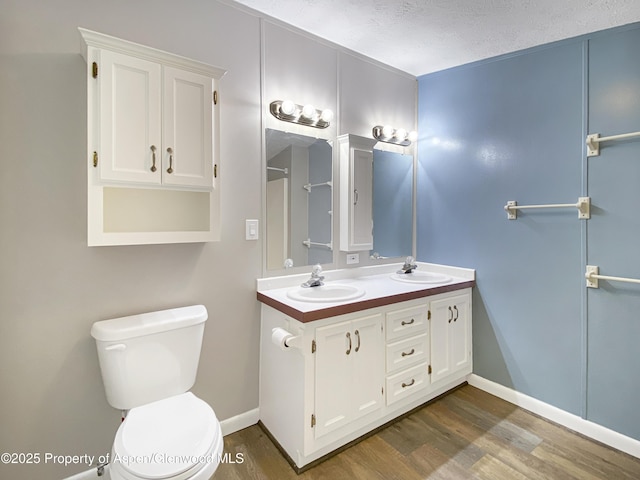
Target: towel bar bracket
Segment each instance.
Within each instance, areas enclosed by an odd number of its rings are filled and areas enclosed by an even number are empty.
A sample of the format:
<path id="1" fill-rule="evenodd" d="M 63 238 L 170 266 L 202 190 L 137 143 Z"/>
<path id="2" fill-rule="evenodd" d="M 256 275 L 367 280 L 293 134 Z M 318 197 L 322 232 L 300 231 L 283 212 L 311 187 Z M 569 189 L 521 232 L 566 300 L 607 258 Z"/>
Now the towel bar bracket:
<path id="1" fill-rule="evenodd" d="M 587 135 L 586 145 L 587 143 L 587 157 L 595 156 L 599 156 L 600 152 L 600 148 L 599 133 L 594 134 Z"/>
<path id="2" fill-rule="evenodd" d="M 589 288 L 599 288 L 598 278 L 593 276 L 599 274 L 599 266 L 587 265 L 586 268 L 586 275 L 585 273 L 586 281 L 586 286 Z"/>

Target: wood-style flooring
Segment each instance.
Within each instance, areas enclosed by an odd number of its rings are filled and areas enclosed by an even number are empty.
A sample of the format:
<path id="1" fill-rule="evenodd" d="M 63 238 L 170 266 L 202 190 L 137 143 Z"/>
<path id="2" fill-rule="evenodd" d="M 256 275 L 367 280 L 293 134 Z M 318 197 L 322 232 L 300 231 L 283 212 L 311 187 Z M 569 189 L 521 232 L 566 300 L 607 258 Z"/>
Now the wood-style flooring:
<path id="1" fill-rule="evenodd" d="M 582 436 L 471 386 L 467 385 L 443 397 L 298 476 L 265 433 L 256 425 L 225 437 L 225 451 L 231 459 L 241 452 L 242 463 L 222 463 L 214 475 L 213 480 L 275 479 L 280 480 L 337 480 L 344 479 L 369 480 L 470 479 L 513 480 L 574 479 L 605 480 L 640 479 L 640 460 Z"/>

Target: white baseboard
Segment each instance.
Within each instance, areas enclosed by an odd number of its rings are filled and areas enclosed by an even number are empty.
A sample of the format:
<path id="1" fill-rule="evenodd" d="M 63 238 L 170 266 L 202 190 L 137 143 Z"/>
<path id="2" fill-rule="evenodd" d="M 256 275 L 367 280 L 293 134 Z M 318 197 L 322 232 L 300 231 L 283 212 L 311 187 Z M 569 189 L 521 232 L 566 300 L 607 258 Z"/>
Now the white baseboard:
<path id="1" fill-rule="evenodd" d="M 220 423 L 223 435 L 225 436 L 248 427 L 257 424 L 259 419 L 259 409 L 257 408 L 222 421 Z"/>
<path id="2" fill-rule="evenodd" d="M 540 416 L 609 446 L 629 454 L 640 459 L 640 441 L 634 439 L 592 422 L 519 392 L 474 374 L 470 374 L 467 380 L 469 384 Z"/>

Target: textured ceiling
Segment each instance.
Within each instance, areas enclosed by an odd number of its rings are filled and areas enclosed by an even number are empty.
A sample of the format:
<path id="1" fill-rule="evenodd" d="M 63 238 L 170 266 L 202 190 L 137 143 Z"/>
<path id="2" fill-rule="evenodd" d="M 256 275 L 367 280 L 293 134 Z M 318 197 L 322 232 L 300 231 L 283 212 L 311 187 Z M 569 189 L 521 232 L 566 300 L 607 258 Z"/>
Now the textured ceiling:
<path id="1" fill-rule="evenodd" d="M 558 40 L 617 26 L 640 21 L 640 0 L 361 0 L 235 0 L 240 3 L 272 17 L 416 76 Z"/>

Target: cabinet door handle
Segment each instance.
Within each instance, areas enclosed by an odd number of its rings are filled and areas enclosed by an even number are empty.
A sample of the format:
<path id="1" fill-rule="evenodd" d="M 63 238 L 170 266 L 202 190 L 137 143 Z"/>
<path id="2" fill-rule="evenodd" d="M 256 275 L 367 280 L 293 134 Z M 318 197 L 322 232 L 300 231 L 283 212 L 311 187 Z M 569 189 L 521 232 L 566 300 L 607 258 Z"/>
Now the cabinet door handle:
<path id="1" fill-rule="evenodd" d="M 409 352 L 402 352 L 401 356 L 403 357 L 413 355 L 415 353 L 415 349 L 412 348 Z"/>
<path id="2" fill-rule="evenodd" d="M 348 338 L 349 344 L 348 348 L 346 351 L 346 355 L 348 355 L 351 353 L 352 345 L 351 335 L 350 332 L 347 332 L 346 335 L 347 340 Z"/>
<path id="3" fill-rule="evenodd" d="M 358 201 L 358 193 L 357 189 L 354 189 L 354 200 L 353 205 L 357 205 Z"/>
<path id="4" fill-rule="evenodd" d="M 361 341 L 359 332 L 358 330 L 354 330 L 356 331 L 354 332 L 357 338 L 357 345 L 355 349 L 356 354 L 359 350 L 361 345 Z"/>
<path id="5" fill-rule="evenodd" d="M 167 173 L 172 174 L 174 170 L 173 170 L 172 166 L 173 162 L 173 149 L 170 147 L 167 148 L 167 152 L 169 155 L 169 166 L 167 170 Z"/>
<path id="6" fill-rule="evenodd" d="M 151 172 L 156 172 L 157 168 L 156 167 L 156 149 L 155 145 L 151 145 L 150 147 L 152 154 L 152 165 L 150 169 Z"/>
<path id="7" fill-rule="evenodd" d="M 415 381 L 415 379 L 412 379 L 410 383 L 402 383 L 402 388 L 410 387 L 410 386 L 414 385 Z"/>
<path id="8" fill-rule="evenodd" d="M 453 319 L 453 311 L 450 305 L 448 308 L 450 314 L 448 319 L 448 323 L 451 323 Z"/>
<path id="9" fill-rule="evenodd" d="M 453 321 L 456 322 L 459 316 L 459 312 L 458 311 L 457 306 L 454 305 L 453 309 L 455 310 L 455 319 L 454 317 Z"/>
<path id="10" fill-rule="evenodd" d="M 401 323 L 402 326 L 409 325 L 413 324 L 415 321 L 415 320 L 413 317 L 411 320 L 407 322 L 403 320 Z"/>

